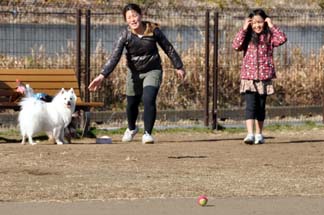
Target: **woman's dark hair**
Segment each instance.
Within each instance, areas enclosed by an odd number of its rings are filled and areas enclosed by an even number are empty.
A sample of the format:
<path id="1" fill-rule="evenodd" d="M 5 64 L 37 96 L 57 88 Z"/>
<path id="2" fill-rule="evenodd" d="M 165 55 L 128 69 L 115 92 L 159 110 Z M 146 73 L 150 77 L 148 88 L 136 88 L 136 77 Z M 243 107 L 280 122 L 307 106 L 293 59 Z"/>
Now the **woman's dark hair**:
<path id="1" fill-rule="evenodd" d="M 126 19 L 126 12 L 130 10 L 134 10 L 135 11 L 139 14 L 142 15 L 142 12 L 140 7 L 139 6 L 139 5 L 131 3 L 129 4 L 127 4 L 123 9 L 123 14 L 125 21 Z"/>
<path id="2" fill-rule="evenodd" d="M 251 25 L 250 25 L 247 30 L 246 39 L 245 37 L 243 49 L 246 50 L 250 41 L 254 44 L 257 45 L 259 42 L 259 35 L 253 31 Z M 248 18 L 252 18 L 255 16 L 259 16 L 263 18 L 265 20 L 268 16 L 265 12 L 264 10 L 260 9 L 255 9 L 249 14 Z M 264 23 L 263 32 L 262 30 L 261 34 L 269 35 L 267 34 L 271 35 L 271 32 L 267 24 L 268 23 Z"/>

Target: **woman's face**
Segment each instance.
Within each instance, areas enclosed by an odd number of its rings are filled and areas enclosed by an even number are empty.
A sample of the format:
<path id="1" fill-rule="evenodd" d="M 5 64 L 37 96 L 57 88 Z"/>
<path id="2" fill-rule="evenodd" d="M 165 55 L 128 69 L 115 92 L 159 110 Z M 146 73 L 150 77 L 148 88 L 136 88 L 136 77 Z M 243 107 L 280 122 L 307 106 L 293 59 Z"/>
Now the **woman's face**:
<path id="1" fill-rule="evenodd" d="M 252 22 L 251 27 L 252 25 L 252 29 L 255 33 L 259 34 L 263 31 L 264 27 L 265 20 L 260 16 L 258 15 L 252 17 Z"/>
<path id="2" fill-rule="evenodd" d="M 134 10 L 128 10 L 125 15 L 126 19 L 126 21 L 129 27 L 133 30 L 138 30 L 136 29 L 140 28 L 141 24 L 141 20 L 142 16 Z"/>

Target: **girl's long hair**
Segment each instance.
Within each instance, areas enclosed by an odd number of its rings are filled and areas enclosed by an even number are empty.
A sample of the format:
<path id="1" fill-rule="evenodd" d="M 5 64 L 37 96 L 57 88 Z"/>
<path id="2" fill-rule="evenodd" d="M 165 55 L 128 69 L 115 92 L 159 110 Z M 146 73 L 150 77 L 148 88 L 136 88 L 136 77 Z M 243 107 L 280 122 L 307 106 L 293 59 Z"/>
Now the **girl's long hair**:
<path id="1" fill-rule="evenodd" d="M 243 43 L 243 50 L 246 51 L 249 44 L 251 41 L 254 45 L 258 45 L 259 41 L 259 37 L 260 35 L 254 32 L 251 25 L 250 25 L 247 30 L 247 33 L 245 39 Z M 249 14 L 248 18 L 252 18 L 257 15 L 261 16 L 264 20 L 269 16 L 261 9 L 255 9 Z M 267 40 L 271 40 L 270 39 L 271 35 L 271 32 L 269 28 L 267 23 L 264 23 L 263 32 L 262 30 L 261 34 L 265 34 L 267 36 Z M 268 42 L 270 41 L 266 41 Z"/>

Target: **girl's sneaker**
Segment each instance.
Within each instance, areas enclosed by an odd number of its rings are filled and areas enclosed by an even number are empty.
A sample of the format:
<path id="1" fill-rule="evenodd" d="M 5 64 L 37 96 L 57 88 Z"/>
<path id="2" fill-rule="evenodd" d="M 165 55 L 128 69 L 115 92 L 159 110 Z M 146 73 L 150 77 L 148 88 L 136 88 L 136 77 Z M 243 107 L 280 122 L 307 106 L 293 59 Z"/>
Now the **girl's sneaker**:
<path id="1" fill-rule="evenodd" d="M 142 143 L 145 144 L 154 144 L 154 140 L 152 136 L 153 135 L 150 135 L 146 130 L 144 134 L 142 137 Z"/>
<path id="2" fill-rule="evenodd" d="M 134 137 L 138 131 L 138 127 L 137 126 L 134 130 L 130 130 L 128 127 L 124 133 L 123 137 L 122 138 L 122 142 L 128 142 L 132 141 Z"/>
<path id="3" fill-rule="evenodd" d="M 248 134 L 244 139 L 244 143 L 247 144 L 251 144 L 255 143 L 255 139 L 253 134 Z"/>
<path id="4" fill-rule="evenodd" d="M 264 138 L 262 134 L 256 134 L 255 137 L 254 144 L 264 144 L 265 143 Z"/>

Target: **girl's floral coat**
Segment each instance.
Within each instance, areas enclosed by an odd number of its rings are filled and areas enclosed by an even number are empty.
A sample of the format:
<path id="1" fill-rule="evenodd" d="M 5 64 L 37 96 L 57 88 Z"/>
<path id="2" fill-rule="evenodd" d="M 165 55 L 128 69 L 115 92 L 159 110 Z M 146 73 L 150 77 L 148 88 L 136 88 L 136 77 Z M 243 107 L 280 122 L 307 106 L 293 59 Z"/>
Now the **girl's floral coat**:
<path id="1" fill-rule="evenodd" d="M 257 46 L 250 42 L 247 48 L 247 50 L 243 50 L 243 43 L 247 33 L 248 32 L 242 29 L 236 34 L 232 45 L 235 50 L 240 51 L 245 51 L 241 69 L 241 79 L 250 80 L 270 80 L 276 77 L 273 59 L 273 48 L 281 45 L 287 41 L 286 35 L 277 27 L 273 26 L 270 30 L 272 34 L 270 35 L 260 34 L 259 42 Z"/>

